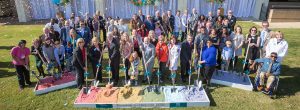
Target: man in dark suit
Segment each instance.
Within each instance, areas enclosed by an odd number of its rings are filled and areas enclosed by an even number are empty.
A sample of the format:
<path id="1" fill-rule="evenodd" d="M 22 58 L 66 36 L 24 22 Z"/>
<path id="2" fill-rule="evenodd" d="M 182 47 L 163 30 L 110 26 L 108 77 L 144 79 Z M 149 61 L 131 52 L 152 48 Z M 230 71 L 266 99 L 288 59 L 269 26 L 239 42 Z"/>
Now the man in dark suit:
<path id="1" fill-rule="evenodd" d="M 138 16 L 143 23 L 146 19 L 145 16 L 145 14 L 144 16 L 141 9 L 139 10 L 138 11 Z"/>
<path id="2" fill-rule="evenodd" d="M 175 22 L 175 17 L 172 15 L 171 10 L 168 10 L 167 13 L 169 20 L 171 29 L 169 30 L 172 34 L 173 33 Z"/>
<path id="3" fill-rule="evenodd" d="M 193 45 L 193 37 L 191 35 L 187 35 L 187 41 L 186 39 L 183 43 L 182 41 L 181 48 L 180 57 L 181 73 L 181 78 L 182 82 L 186 82 L 186 79 L 188 75 L 188 72 L 190 68 L 192 62 L 191 61 L 192 54 L 192 50 L 194 46 Z"/>
<path id="4" fill-rule="evenodd" d="M 109 32 L 107 36 L 108 38 L 107 37 L 108 42 L 107 40 L 107 45 L 106 45 L 108 48 L 109 58 L 111 62 L 110 63 L 111 70 L 112 74 L 113 85 L 116 86 L 118 85 L 119 75 L 120 57 L 121 57 L 120 53 L 119 49 L 120 51 L 120 46 L 118 38 L 114 38 L 111 32 Z"/>
<path id="5" fill-rule="evenodd" d="M 232 10 L 228 10 L 228 14 L 227 12 L 228 15 L 224 18 L 227 18 L 229 21 L 229 26 L 232 31 L 234 30 L 234 27 L 236 23 L 236 18 L 233 14 Z"/>
<path id="6" fill-rule="evenodd" d="M 147 30 L 150 30 L 148 31 L 153 30 L 155 29 L 155 24 L 153 23 L 150 15 L 147 15 L 146 20 L 145 19 L 144 23 L 146 26 Z"/>
<path id="7" fill-rule="evenodd" d="M 60 38 L 63 43 L 64 46 L 66 46 L 68 41 L 70 41 L 70 36 L 69 32 L 72 28 L 70 25 L 69 21 L 65 21 L 65 23 L 63 27 L 62 26 L 61 31 Z"/>
<path id="8" fill-rule="evenodd" d="M 217 12 L 216 16 L 214 16 L 214 22 L 216 22 L 217 21 L 219 16 L 221 16 L 223 20 L 224 17 L 221 13 L 221 9 L 218 9 Z"/>
<path id="9" fill-rule="evenodd" d="M 84 21 L 85 25 L 90 29 L 90 32 L 93 32 L 93 25 L 92 22 L 93 20 L 90 16 L 89 18 L 89 13 L 86 13 Z M 90 34 L 93 36 L 93 33 Z"/>
<path id="10" fill-rule="evenodd" d="M 159 11 L 157 11 L 156 10 L 155 15 L 153 18 L 153 23 L 157 23 L 157 22 L 161 24 L 162 24 L 162 18 Z"/>
<path id="11" fill-rule="evenodd" d="M 102 34 L 103 32 L 102 36 L 103 34 L 103 40 L 106 41 L 106 30 L 105 26 L 106 28 L 105 24 L 106 26 L 106 21 L 105 17 L 100 15 L 100 12 L 99 14 L 98 17 L 99 15 L 98 21 L 99 19 L 99 26 L 100 24 L 99 29 L 102 30 Z M 100 32 L 100 31 L 99 30 L 99 32 Z"/>
<path id="12" fill-rule="evenodd" d="M 84 40 L 86 42 L 85 45 L 86 47 L 90 42 L 92 37 L 91 36 L 91 32 L 89 28 L 87 27 L 86 26 L 84 22 L 85 21 L 80 21 L 80 27 L 79 34 Z"/>

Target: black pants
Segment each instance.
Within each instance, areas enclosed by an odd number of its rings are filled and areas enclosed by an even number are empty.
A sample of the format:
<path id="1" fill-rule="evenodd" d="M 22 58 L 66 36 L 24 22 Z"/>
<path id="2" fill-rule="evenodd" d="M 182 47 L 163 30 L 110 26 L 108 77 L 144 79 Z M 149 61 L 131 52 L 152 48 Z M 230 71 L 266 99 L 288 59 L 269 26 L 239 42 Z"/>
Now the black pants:
<path id="1" fill-rule="evenodd" d="M 187 32 L 187 29 L 185 32 L 181 32 L 181 42 L 183 42 L 186 38 L 187 34 L 186 36 Z"/>
<path id="2" fill-rule="evenodd" d="M 120 62 L 120 57 L 116 57 L 111 59 L 111 65 L 110 63 L 112 75 L 112 79 L 114 83 L 114 85 L 117 85 L 119 80 L 119 70 L 120 64 L 119 66 Z"/>
<path id="3" fill-rule="evenodd" d="M 18 79 L 19 86 L 20 88 L 24 88 L 25 84 L 26 81 L 26 84 L 30 85 L 31 84 L 29 71 L 24 67 L 26 66 L 20 65 L 15 65 L 16 70 Z"/>
<path id="4" fill-rule="evenodd" d="M 188 76 L 188 72 L 190 68 L 190 66 L 189 62 L 181 62 L 183 61 L 180 62 L 181 68 L 181 78 L 184 82 Z"/>
<path id="5" fill-rule="evenodd" d="M 98 72 L 97 71 L 98 67 L 97 66 L 99 59 L 94 59 L 94 61 L 92 61 L 92 64 L 93 74 L 96 80 L 102 82 L 102 65 L 100 66 Z M 98 75 L 96 79 L 96 73 Z"/>
<path id="6" fill-rule="evenodd" d="M 210 81 L 215 70 L 215 66 L 205 66 L 204 74 L 204 78 L 207 82 L 207 84 L 210 84 Z"/>
<path id="7" fill-rule="evenodd" d="M 126 71 L 126 80 L 129 80 L 130 79 L 128 73 L 129 73 L 130 65 L 131 65 L 129 61 L 129 59 L 125 59 L 125 63 Z"/>
<path id="8" fill-rule="evenodd" d="M 217 59 L 217 65 L 218 63 L 217 69 L 219 69 L 220 71 L 222 62 L 221 53 L 222 55 L 222 49 L 218 46 L 217 47 L 217 52 L 218 50 Z"/>
<path id="9" fill-rule="evenodd" d="M 44 70 L 42 64 L 43 66 L 43 62 L 39 59 L 36 59 L 36 67 L 39 73 L 39 77 L 40 76 L 46 77 L 45 76 Z"/>
<path id="10" fill-rule="evenodd" d="M 164 80 L 166 73 L 166 62 L 160 62 L 159 65 L 160 68 L 159 69 L 161 73 L 160 78 L 162 80 Z"/>
<path id="11" fill-rule="evenodd" d="M 75 67 L 76 73 L 76 74 L 77 88 L 81 89 L 83 87 L 84 81 L 84 70 L 80 67 Z"/>

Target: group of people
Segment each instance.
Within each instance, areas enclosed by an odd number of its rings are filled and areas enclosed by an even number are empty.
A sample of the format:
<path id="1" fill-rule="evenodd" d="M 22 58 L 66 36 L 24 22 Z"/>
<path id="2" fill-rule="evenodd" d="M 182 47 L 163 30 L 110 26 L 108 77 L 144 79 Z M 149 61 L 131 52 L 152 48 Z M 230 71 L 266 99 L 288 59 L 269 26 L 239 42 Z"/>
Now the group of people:
<path id="1" fill-rule="evenodd" d="M 112 75 L 111 80 L 116 87 L 119 82 L 119 77 L 120 69 L 124 71 L 127 80 L 133 85 L 138 85 L 138 75 L 143 73 L 144 77 L 141 83 L 152 82 L 153 77 L 159 75 L 159 80 L 162 84 L 170 76 L 174 78 L 178 72 L 180 66 L 180 77 L 182 82 L 186 82 L 187 78 L 191 73 L 193 69 L 196 70 L 200 69 L 203 80 L 209 86 L 211 77 L 216 69 L 220 69 L 226 71 L 230 68 L 230 64 L 233 63 L 233 68 L 239 63 L 237 59 L 243 57 L 242 48 L 246 46 L 244 55 L 246 56 L 245 67 L 243 71 L 255 68 L 254 64 L 259 63 L 262 65 L 259 73 L 261 77 L 279 76 L 280 72 L 280 63 L 287 52 L 288 45 L 284 38 L 283 32 L 278 31 L 274 32 L 269 29 L 269 24 L 266 20 L 262 22 L 262 29 L 260 33 L 255 25 L 249 29 L 249 33 L 245 37 L 240 26 L 236 26 L 236 18 L 231 10 L 228 11 L 227 15 L 223 15 L 219 9 L 215 15 L 210 11 L 207 16 L 198 14 L 196 9 L 193 9 L 191 14 L 186 9 L 182 16 L 180 11 L 176 11 L 176 15 L 172 15 L 171 10 L 164 12 L 156 11 L 154 16 L 148 15 L 144 15 L 141 10 L 132 16 L 128 26 L 123 19 L 102 16 L 98 10 L 92 18 L 87 15 L 83 18 L 77 17 L 73 13 L 70 19 L 66 19 L 58 14 L 56 19 L 51 19 L 50 23 L 47 23 L 43 29 L 44 33 L 37 39 L 33 40 L 31 50 L 25 47 L 26 41 L 21 40 L 18 46 L 14 47 L 11 52 L 15 66 L 17 71 L 20 88 L 24 88 L 25 82 L 30 85 L 29 74 L 29 57 L 30 53 L 35 56 L 37 69 L 41 76 L 45 76 L 43 65 L 45 63 L 47 74 L 60 73 L 64 71 L 75 71 L 79 90 L 83 87 L 85 71 L 88 71 L 88 64 L 92 65 L 92 72 L 98 81 L 102 82 L 102 66 L 109 65 L 109 70 Z M 108 64 L 105 64 L 103 60 L 103 54 L 106 47 L 108 51 Z M 261 78 L 262 81 L 258 87 L 261 90 L 264 86 L 264 78 Z M 157 70 L 153 69 L 156 58 L 159 66 Z M 142 72 L 138 67 L 143 66 Z M 49 70 L 58 70 L 52 72 Z M 269 88 L 269 82 L 266 88 Z"/>

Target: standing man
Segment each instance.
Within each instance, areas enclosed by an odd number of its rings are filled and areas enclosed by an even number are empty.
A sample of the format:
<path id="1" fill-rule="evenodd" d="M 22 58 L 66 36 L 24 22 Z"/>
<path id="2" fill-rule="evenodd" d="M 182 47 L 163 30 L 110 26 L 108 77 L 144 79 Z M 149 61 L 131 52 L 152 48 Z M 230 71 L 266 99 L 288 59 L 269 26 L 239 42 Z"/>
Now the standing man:
<path id="1" fill-rule="evenodd" d="M 179 31 L 180 33 L 182 22 L 181 24 L 181 20 L 180 16 L 181 18 L 180 11 L 179 9 L 178 11 L 177 9 L 175 18 L 174 23 L 173 33 L 175 36 L 177 41 L 177 39 L 179 35 Z"/>
<path id="2" fill-rule="evenodd" d="M 159 70 L 162 74 L 160 78 L 161 78 L 160 81 L 162 83 L 164 79 L 164 76 L 166 72 L 166 68 L 167 70 L 166 66 L 168 59 L 168 54 L 169 52 L 167 44 L 164 42 L 165 40 L 163 35 L 160 35 L 158 39 L 159 40 L 156 46 L 156 55 L 158 59 L 159 63 Z"/>
<path id="3" fill-rule="evenodd" d="M 145 26 L 146 24 L 146 29 L 150 31 L 150 30 L 154 30 L 155 28 L 155 24 L 153 23 L 150 15 L 147 15 L 146 20 L 144 22 Z"/>
<path id="4" fill-rule="evenodd" d="M 263 21 L 262 24 L 262 29 L 260 35 L 260 54 L 261 58 L 264 58 L 266 55 L 266 47 L 268 43 L 271 38 L 270 34 L 271 30 L 269 28 L 269 22 L 267 21 Z"/>
<path id="5" fill-rule="evenodd" d="M 171 29 L 170 28 L 169 32 L 173 33 L 175 22 L 175 17 L 172 15 L 171 10 L 168 10 L 167 12 L 167 16 L 168 16 Z"/>
<path id="6" fill-rule="evenodd" d="M 202 57 L 202 61 L 200 61 L 200 64 L 204 64 L 204 81 L 206 81 L 206 87 L 207 89 L 210 85 L 210 81 L 212 77 L 213 73 L 215 70 L 216 62 L 217 64 L 216 57 L 217 51 L 215 47 L 213 45 L 211 40 L 208 40 L 206 43 L 206 45 L 203 50 Z"/>
<path id="7" fill-rule="evenodd" d="M 60 31 L 61 35 L 60 33 L 60 38 L 64 46 L 66 46 L 68 41 L 70 41 L 71 38 L 69 33 L 72 28 L 70 25 L 70 22 L 66 20 L 64 25 L 61 29 L 61 33 Z"/>
<path id="8" fill-rule="evenodd" d="M 146 81 L 147 75 L 149 75 L 150 81 L 151 82 L 152 82 L 151 79 L 152 70 L 154 65 L 155 53 L 155 46 L 151 44 L 148 37 L 145 37 L 144 39 L 144 43 L 140 46 L 140 50 L 141 49 L 143 54 L 142 59 L 143 57 L 145 64 L 144 62 L 145 67 L 144 70 L 145 70 L 144 75 L 144 80 L 141 82 L 145 83 Z"/>
<path id="9" fill-rule="evenodd" d="M 193 38 L 192 36 L 188 34 L 187 37 L 187 41 L 186 39 L 183 43 L 182 41 L 181 48 L 180 57 L 181 73 L 181 79 L 184 84 L 186 81 L 187 75 L 188 77 L 188 72 L 190 68 L 191 64 L 192 51 L 194 46 L 192 45 L 194 45 L 193 42 Z"/>
<path id="10" fill-rule="evenodd" d="M 182 26 L 181 25 L 182 34 L 181 32 L 182 37 L 181 35 L 181 40 L 182 42 L 184 38 L 185 40 L 188 29 L 188 22 L 190 18 L 190 16 L 188 14 L 188 10 L 185 10 L 184 13 L 181 18 Z"/>
<path id="11" fill-rule="evenodd" d="M 120 46 L 118 38 L 113 37 L 112 33 L 110 31 L 107 36 L 108 37 L 107 41 L 108 39 L 108 44 L 106 45 L 108 48 L 109 58 L 111 62 L 110 64 L 112 75 L 113 85 L 116 86 L 118 85 L 119 75 L 120 59 L 121 55 L 120 54 Z"/>
<path id="12" fill-rule="evenodd" d="M 159 11 L 156 11 L 155 14 L 154 18 L 153 16 L 153 21 L 154 23 L 158 23 L 162 24 L 162 18 Z"/>
<path id="13" fill-rule="evenodd" d="M 144 16 L 141 9 L 139 9 L 138 12 L 138 16 L 143 23 L 145 20 L 145 14 Z"/>
<path id="14" fill-rule="evenodd" d="M 82 38 L 83 38 L 85 42 L 85 46 L 87 46 L 90 42 L 92 37 L 91 36 L 91 32 L 89 28 L 87 27 L 86 26 L 84 22 L 85 21 L 80 21 L 80 29 L 79 33 Z"/>
<path id="15" fill-rule="evenodd" d="M 236 23 L 236 18 L 233 14 L 232 10 L 228 10 L 227 16 L 224 18 L 227 18 L 229 22 L 229 26 L 231 31 L 233 31 Z"/>
<path id="16" fill-rule="evenodd" d="M 49 23 L 48 22 L 45 26 L 45 28 L 48 28 L 53 27 L 55 31 L 59 32 L 60 34 L 61 30 L 58 24 L 57 24 L 55 19 L 53 18 L 52 18 Z"/>
<path id="17" fill-rule="evenodd" d="M 196 35 L 196 31 L 198 30 L 194 30 L 193 26 L 194 28 L 197 23 L 197 19 L 198 21 L 199 15 L 197 14 L 197 10 L 194 8 L 193 7 L 191 17 L 189 21 L 190 25 L 189 23 L 189 27 L 191 31 L 191 35 L 194 37 Z"/>
<path id="18" fill-rule="evenodd" d="M 26 81 L 26 84 L 30 85 L 32 84 L 30 80 L 30 73 L 29 75 L 30 69 L 30 62 L 29 57 L 30 53 L 30 49 L 26 47 L 26 41 L 24 40 L 20 40 L 18 46 L 14 47 L 11 51 L 11 55 L 13 59 L 12 63 L 15 65 L 16 70 L 18 79 L 19 87 L 19 88 L 21 92 L 24 88 L 25 84 Z"/>
<path id="19" fill-rule="evenodd" d="M 100 31 L 102 30 L 103 35 L 102 33 L 103 36 L 103 41 L 106 41 L 106 27 L 105 29 L 106 25 L 105 27 L 106 21 L 104 16 L 101 16 L 101 14 L 99 10 L 96 12 L 97 17 L 98 15 L 99 25 L 99 33 L 101 33 Z"/>

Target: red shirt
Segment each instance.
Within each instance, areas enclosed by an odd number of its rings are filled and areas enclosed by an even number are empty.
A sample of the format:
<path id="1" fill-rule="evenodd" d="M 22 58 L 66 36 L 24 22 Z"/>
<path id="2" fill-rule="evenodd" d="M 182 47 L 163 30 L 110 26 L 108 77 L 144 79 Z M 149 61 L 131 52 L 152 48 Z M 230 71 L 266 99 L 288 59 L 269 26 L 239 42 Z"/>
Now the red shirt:
<path id="1" fill-rule="evenodd" d="M 166 43 L 159 43 L 161 42 L 157 43 L 156 48 L 156 54 L 159 59 L 160 62 L 167 62 L 168 58 L 168 52 L 169 54 L 168 49 L 168 45 L 167 47 Z"/>
<path id="2" fill-rule="evenodd" d="M 85 62 L 85 58 L 86 54 L 85 49 L 86 48 L 81 49 L 82 54 L 83 62 Z"/>
<path id="3" fill-rule="evenodd" d="M 12 55 L 13 55 L 19 59 L 22 60 L 27 64 L 29 62 L 26 62 L 25 58 L 30 55 L 30 49 L 26 47 L 24 49 L 20 49 L 22 48 L 18 46 L 13 48 L 12 47 L 11 54 Z M 22 62 L 19 62 L 13 59 L 12 63 L 15 65 L 23 65 Z"/>

